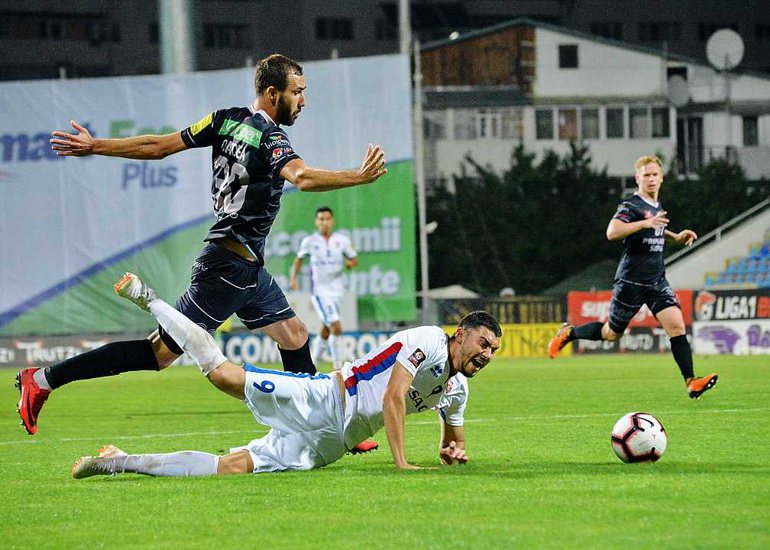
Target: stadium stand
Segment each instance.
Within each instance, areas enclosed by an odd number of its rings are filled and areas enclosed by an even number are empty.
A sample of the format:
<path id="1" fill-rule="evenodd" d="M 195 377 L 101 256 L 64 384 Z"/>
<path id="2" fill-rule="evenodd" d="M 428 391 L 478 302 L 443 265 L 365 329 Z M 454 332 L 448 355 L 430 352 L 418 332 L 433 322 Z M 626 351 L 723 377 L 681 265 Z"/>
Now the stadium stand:
<path id="1" fill-rule="evenodd" d="M 764 241 L 751 244 L 747 255 L 727 259 L 724 271 L 706 273 L 704 280 L 705 287 L 710 288 L 770 288 L 770 228 L 765 232 Z"/>

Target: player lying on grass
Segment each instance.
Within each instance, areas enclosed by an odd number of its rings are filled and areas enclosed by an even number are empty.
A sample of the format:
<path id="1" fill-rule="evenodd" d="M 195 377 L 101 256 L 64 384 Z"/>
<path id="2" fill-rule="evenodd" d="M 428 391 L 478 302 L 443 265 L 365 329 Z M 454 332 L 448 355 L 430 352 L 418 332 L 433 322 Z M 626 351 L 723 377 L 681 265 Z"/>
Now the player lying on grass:
<path id="1" fill-rule="evenodd" d="M 407 461 L 404 436 L 405 415 L 430 409 L 438 410 L 441 429 L 439 457 L 443 464 L 462 464 L 467 462 L 463 421 L 468 392 L 467 381 L 487 365 L 498 348 L 501 330 L 495 318 L 487 312 L 479 311 L 465 315 L 451 338 L 436 326 L 426 326 L 400 331 L 365 356 L 328 375 L 297 374 L 263 369 L 247 364 L 240 366 L 227 361 L 210 335 L 181 313 L 162 300 L 136 276 L 128 273 L 115 286 L 116 292 L 154 315 L 160 324 L 196 362 L 211 383 L 227 394 L 244 402 L 258 422 L 271 428 L 268 434 L 222 456 L 194 451 L 159 454 L 130 455 L 112 446 L 103 447 L 98 456 L 83 457 L 73 465 L 72 474 L 75 478 L 130 472 L 158 476 L 199 476 L 313 469 L 325 466 L 341 458 L 352 447 L 385 427 L 396 469 L 420 469 Z"/>
<path id="2" fill-rule="evenodd" d="M 689 246 L 697 239 L 696 233 L 688 228 L 676 233 L 666 229 L 669 221 L 657 198 L 663 181 L 662 163 L 656 156 L 643 156 L 635 162 L 635 177 L 638 188 L 635 194 L 620 201 L 617 211 L 609 223 L 606 232 L 607 239 L 611 241 L 623 240 L 625 248 L 616 272 L 607 323 L 594 322 L 575 327 L 565 323 L 549 343 L 548 350 L 549 357 L 555 358 L 563 347 L 577 339 L 615 341 L 620 339 L 631 320 L 645 303 L 669 336 L 672 353 L 684 379 L 689 397 L 697 399 L 716 384 L 718 376 L 713 373 L 701 378 L 695 378 L 691 348 L 687 339 L 684 320 L 679 302 L 664 273 L 663 248 L 666 240 Z"/>

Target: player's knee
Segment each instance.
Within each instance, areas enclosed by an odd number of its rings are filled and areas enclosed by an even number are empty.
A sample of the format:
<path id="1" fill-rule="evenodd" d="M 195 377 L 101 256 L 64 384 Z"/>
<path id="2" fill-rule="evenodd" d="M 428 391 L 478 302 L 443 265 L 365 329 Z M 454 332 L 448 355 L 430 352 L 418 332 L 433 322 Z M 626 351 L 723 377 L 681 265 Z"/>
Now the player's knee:
<path id="1" fill-rule="evenodd" d="M 674 326 L 664 327 L 669 337 L 672 338 L 684 335 L 686 334 L 686 330 L 684 325 L 672 325 Z"/>
<path id="2" fill-rule="evenodd" d="M 607 326 L 605 326 L 602 331 L 602 336 L 604 340 L 612 342 L 618 341 L 622 337 L 622 333 L 618 333 L 613 330 Z"/>
<path id="3" fill-rule="evenodd" d="M 241 450 L 227 455 L 221 456 L 218 462 L 217 471 L 217 475 L 226 475 L 252 473 L 253 469 L 253 462 L 249 452 L 245 450 Z"/>
<path id="4" fill-rule="evenodd" d="M 149 339 L 158 364 L 159 370 L 162 370 L 170 366 L 180 355 L 170 350 L 166 344 L 165 344 L 157 331 L 156 331 L 147 338 Z"/>
<path id="5" fill-rule="evenodd" d="M 338 336 L 342 334 L 342 327 L 340 321 L 336 321 L 331 325 L 330 330 L 332 335 Z"/>

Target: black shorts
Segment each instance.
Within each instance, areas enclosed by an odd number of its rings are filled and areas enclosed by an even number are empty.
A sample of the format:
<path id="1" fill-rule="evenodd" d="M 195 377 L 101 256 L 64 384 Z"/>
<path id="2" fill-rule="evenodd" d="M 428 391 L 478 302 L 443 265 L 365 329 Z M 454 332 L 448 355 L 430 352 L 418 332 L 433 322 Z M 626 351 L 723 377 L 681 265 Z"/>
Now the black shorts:
<path id="1" fill-rule="evenodd" d="M 264 267 L 243 258 L 219 244 L 209 242 L 195 261 L 192 268 L 191 285 L 175 304 L 175 308 L 210 333 L 214 332 L 222 323 L 235 313 L 247 328 L 255 329 L 296 316 L 280 287 Z M 181 354 L 181 350 L 163 329 L 159 328 L 160 335 L 164 342 L 172 351 Z"/>
<path id="2" fill-rule="evenodd" d="M 613 285 L 613 295 L 609 310 L 609 326 L 615 333 L 622 334 L 632 319 L 643 305 L 647 305 L 653 315 L 657 316 L 660 311 L 672 306 L 681 307 L 675 293 L 664 276 L 657 282 L 653 284 L 644 284 L 632 282 L 621 279 L 616 279 Z"/>

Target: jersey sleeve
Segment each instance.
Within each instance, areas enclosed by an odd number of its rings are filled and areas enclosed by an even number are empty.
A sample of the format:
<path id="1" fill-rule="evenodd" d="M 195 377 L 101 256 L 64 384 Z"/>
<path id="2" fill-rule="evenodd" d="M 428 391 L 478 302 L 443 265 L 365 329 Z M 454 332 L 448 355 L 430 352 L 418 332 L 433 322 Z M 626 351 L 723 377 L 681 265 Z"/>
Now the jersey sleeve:
<path id="1" fill-rule="evenodd" d="M 293 149 L 286 133 L 279 128 L 273 127 L 270 131 L 263 135 L 261 149 L 267 163 L 274 174 L 279 174 L 285 164 L 294 159 L 299 159 L 300 157 Z"/>
<path id="2" fill-rule="evenodd" d="M 181 135 L 183 142 L 190 148 L 196 148 L 205 147 L 213 145 L 214 139 L 221 124 L 224 114 L 224 110 L 219 110 L 210 113 L 194 124 L 182 130 Z"/>
<path id="3" fill-rule="evenodd" d="M 297 258 L 304 258 L 310 254 L 310 238 L 309 236 L 302 239 L 299 249 L 297 253 Z"/>
<path id="4" fill-rule="evenodd" d="M 343 254 L 346 258 L 351 259 L 357 257 L 357 252 L 353 246 L 351 240 L 345 236 L 343 250 Z"/>
<path id="5" fill-rule="evenodd" d="M 612 219 L 617 219 L 621 221 L 626 223 L 630 223 L 636 221 L 635 210 L 631 202 L 627 200 L 622 200 L 619 204 L 615 214 Z"/>
<path id="6" fill-rule="evenodd" d="M 451 377 L 447 384 L 447 388 L 440 400 L 438 406 L 439 413 L 444 421 L 449 425 L 454 426 L 462 426 L 464 423 L 464 412 L 466 407 L 468 394 L 468 387 L 467 382 L 461 374 Z"/>
<path id="7" fill-rule="evenodd" d="M 420 327 L 406 332 L 402 347 L 397 356 L 397 361 L 405 367 L 410 373 L 414 377 L 418 369 L 428 369 L 437 365 L 444 365 L 447 359 L 446 346 L 446 336 L 439 327 Z"/>

